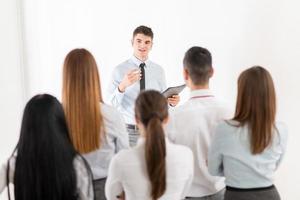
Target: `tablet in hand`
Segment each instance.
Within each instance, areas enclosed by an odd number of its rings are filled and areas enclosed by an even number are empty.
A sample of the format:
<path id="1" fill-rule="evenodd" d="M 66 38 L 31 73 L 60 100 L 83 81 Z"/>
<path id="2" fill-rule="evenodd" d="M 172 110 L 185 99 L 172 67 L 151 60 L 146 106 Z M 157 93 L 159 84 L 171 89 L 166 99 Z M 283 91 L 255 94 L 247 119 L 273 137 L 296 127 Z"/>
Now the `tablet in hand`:
<path id="1" fill-rule="evenodd" d="M 174 96 L 172 95 L 177 95 L 187 86 L 184 84 L 182 85 L 176 86 L 167 88 L 166 90 L 161 93 L 167 98 Z"/>

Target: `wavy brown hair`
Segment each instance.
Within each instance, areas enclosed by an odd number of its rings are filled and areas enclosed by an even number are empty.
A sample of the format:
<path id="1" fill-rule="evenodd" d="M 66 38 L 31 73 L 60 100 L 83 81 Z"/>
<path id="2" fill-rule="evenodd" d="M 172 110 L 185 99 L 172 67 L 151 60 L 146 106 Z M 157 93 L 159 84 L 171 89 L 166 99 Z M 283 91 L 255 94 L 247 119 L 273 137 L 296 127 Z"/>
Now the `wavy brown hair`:
<path id="1" fill-rule="evenodd" d="M 233 119 L 239 122 L 241 126 L 247 124 L 249 129 L 250 135 L 251 148 L 252 154 L 258 154 L 264 151 L 264 149 L 270 145 L 272 141 L 273 133 L 276 111 L 276 96 L 273 82 L 272 78 L 270 74 L 267 70 L 262 67 L 258 66 L 254 66 L 242 72 L 239 77 L 238 82 L 238 91 L 235 115 Z"/>
<path id="2" fill-rule="evenodd" d="M 168 106 L 165 97 L 158 92 L 153 90 L 146 90 L 148 91 L 141 92 L 136 101 L 135 106 L 135 110 L 136 118 L 142 122 L 145 127 L 146 133 L 145 152 L 147 171 L 151 184 L 151 195 L 153 200 L 160 198 L 164 193 L 166 189 L 166 151 L 165 136 L 164 131 L 162 125 L 162 121 L 168 117 Z"/>
<path id="3" fill-rule="evenodd" d="M 72 142 L 76 150 L 81 153 L 87 153 L 100 148 L 105 132 L 104 133 L 103 117 L 100 108 L 100 102 L 103 102 L 98 71 L 96 62 L 92 54 L 85 49 L 73 49 L 65 58 L 63 70 L 63 82 L 62 99 L 68 125 Z"/>

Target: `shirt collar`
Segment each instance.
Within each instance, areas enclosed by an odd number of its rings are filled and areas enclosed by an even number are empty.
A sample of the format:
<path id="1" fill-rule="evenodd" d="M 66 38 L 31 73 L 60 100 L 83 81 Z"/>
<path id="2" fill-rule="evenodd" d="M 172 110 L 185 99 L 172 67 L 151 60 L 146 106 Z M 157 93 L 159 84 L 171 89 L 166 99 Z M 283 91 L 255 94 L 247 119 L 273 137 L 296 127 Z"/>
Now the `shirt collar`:
<path id="1" fill-rule="evenodd" d="M 138 66 L 142 63 L 145 63 L 145 67 L 149 66 L 150 62 L 150 60 L 148 59 L 145 61 L 144 62 L 140 60 L 136 57 L 133 55 L 130 60 L 136 65 Z"/>
<path id="2" fill-rule="evenodd" d="M 201 89 L 197 90 L 194 90 L 190 92 L 190 98 L 201 97 L 209 97 L 213 96 L 213 93 L 209 90 L 211 89 Z"/>

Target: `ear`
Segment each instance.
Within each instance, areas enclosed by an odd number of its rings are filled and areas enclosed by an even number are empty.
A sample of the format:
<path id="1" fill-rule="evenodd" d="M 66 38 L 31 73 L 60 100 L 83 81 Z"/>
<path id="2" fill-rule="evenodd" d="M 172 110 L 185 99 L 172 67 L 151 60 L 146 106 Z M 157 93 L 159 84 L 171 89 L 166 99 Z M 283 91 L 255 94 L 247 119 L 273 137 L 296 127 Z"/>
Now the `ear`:
<path id="1" fill-rule="evenodd" d="M 131 40 L 131 44 L 133 47 L 134 38 L 132 38 Z"/>
<path id="2" fill-rule="evenodd" d="M 138 116 L 135 116 L 135 120 L 137 125 L 142 123 L 141 122 L 137 117 Z"/>
<path id="3" fill-rule="evenodd" d="M 169 116 L 168 116 L 161 122 L 165 125 L 169 122 Z"/>
<path id="4" fill-rule="evenodd" d="M 213 76 L 214 72 L 214 68 L 212 67 L 210 70 L 209 74 L 209 78 L 211 78 Z"/>
<path id="5" fill-rule="evenodd" d="M 186 82 L 189 78 L 188 70 L 184 67 L 183 70 L 183 77 Z"/>

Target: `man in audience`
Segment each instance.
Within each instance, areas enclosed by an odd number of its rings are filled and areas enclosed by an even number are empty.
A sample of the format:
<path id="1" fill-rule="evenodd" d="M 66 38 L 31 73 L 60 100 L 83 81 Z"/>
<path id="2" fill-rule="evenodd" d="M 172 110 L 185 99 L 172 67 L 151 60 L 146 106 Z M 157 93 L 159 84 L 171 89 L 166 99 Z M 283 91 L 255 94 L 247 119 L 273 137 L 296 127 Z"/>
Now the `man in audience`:
<path id="1" fill-rule="evenodd" d="M 168 138 L 176 144 L 181 144 L 190 147 L 194 155 L 194 176 L 192 184 L 187 195 L 186 199 L 204 200 L 222 200 L 224 197 L 224 188 L 225 186 L 223 178 L 211 176 L 208 171 L 207 160 L 208 148 L 209 148 L 216 124 L 223 120 L 231 117 L 231 113 L 225 104 L 219 101 L 213 94 L 209 88 L 209 81 L 213 74 L 211 53 L 206 49 L 201 47 L 191 47 L 185 54 L 183 62 L 184 67 L 183 70 L 184 77 L 187 87 L 191 90 L 189 100 L 182 105 L 172 110 L 170 114 L 170 121 L 167 128 Z"/>

